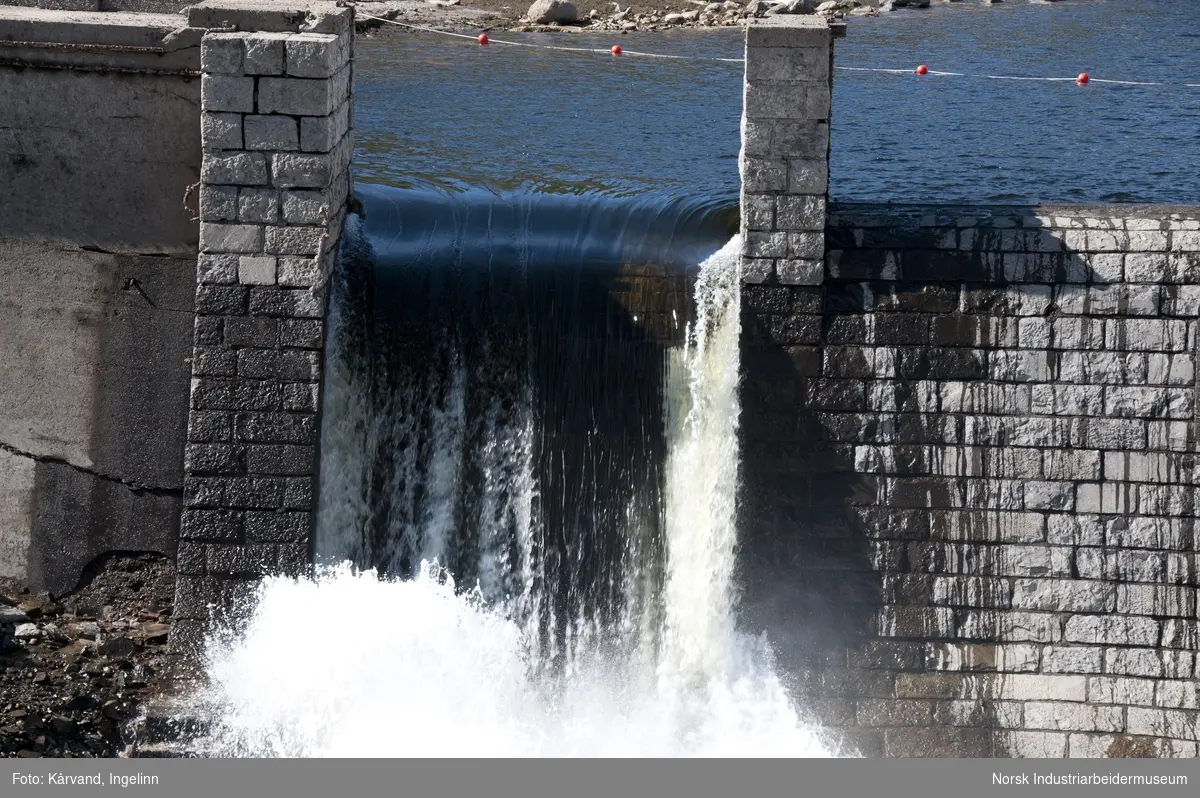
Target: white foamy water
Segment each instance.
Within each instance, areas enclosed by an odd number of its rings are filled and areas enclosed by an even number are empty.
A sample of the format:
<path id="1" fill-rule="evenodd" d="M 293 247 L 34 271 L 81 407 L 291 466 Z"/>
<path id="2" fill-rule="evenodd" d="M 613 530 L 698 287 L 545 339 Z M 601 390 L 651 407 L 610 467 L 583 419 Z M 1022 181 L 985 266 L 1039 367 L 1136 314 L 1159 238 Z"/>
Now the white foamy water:
<path id="1" fill-rule="evenodd" d="M 482 456 L 487 490 L 502 488 L 508 507 L 485 505 L 491 517 L 517 516 L 515 559 L 484 534 L 486 562 L 477 588 L 464 591 L 427 559 L 411 578 L 388 579 L 344 565 L 323 570 L 315 581 L 267 580 L 248 625 L 230 639 L 210 644 L 210 689 L 201 699 L 216 723 L 206 751 L 215 755 L 314 757 L 524 757 L 829 756 L 828 752 L 800 717 L 774 669 L 768 646 L 736 629 L 733 576 L 736 535 L 739 295 L 739 243 L 736 239 L 703 264 L 696 291 L 698 315 L 684 347 L 670 355 L 666 384 L 665 574 L 660 595 L 645 595 L 647 563 L 633 527 L 623 564 L 629 597 L 624 618 L 610 630 L 591 622 L 576 626 L 566 668 L 546 667 L 547 652 L 527 611 L 538 599 L 532 574 L 538 567 L 530 545 L 528 442 L 525 437 L 500 436 Z M 359 523 L 364 510 L 352 499 L 354 481 L 341 475 L 333 484 L 340 485 L 340 522 Z M 502 569 L 512 572 L 515 595 L 489 604 L 483 581 L 499 582 Z M 332 393 L 341 412 L 357 411 L 345 386 Z M 426 553 L 451 530 L 438 523 L 419 550 Z M 370 436 L 369 425 L 344 419 L 338 425 Z M 633 627 L 638 645 L 624 645 Z"/>

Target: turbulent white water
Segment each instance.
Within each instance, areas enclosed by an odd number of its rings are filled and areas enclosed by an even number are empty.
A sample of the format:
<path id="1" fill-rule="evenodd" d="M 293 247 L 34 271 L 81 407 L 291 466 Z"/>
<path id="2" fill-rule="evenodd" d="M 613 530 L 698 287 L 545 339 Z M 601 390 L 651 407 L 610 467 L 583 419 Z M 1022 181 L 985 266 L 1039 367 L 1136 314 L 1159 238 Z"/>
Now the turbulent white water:
<path id="1" fill-rule="evenodd" d="M 452 451 L 442 451 L 430 471 L 436 477 L 417 549 L 426 560 L 414 576 L 388 580 L 346 565 L 324 570 L 315 581 L 267 580 L 248 626 L 210 648 L 210 691 L 203 697 L 216 723 L 207 749 L 215 755 L 332 757 L 639 756 L 829 756 L 827 751 L 798 715 L 772 666 L 768 647 L 736 629 L 733 578 L 736 535 L 739 295 L 739 243 L 736 239 L 702 265 L 696 291 L 698 314 L 685 346 L 670 354 L 666 384 L 667 453 L 664 495 L 665 565 L 660 591 L 653 591 L 648 548 L 638 546 L 637 502 L 631 499 L 624 567 L 626 601 L 623 619 L 607 627 L 594 620 L 570 626 L 574 642 L 565 667 L 549 668 L 539 625 L 535 521 L 531 519 L 530 415 L 518 411 L 510 423 L 489 422 L 496 431 L 481 453 L 484 516 L 498 519 L 494 533 L 480 529 L 479 586 L 465 591 L 429 560 L 454 531 L 448 517 L 435 512 L 454 500 L 445 481 L 457 479 Z M 325 413 L 346 414 L 325 434 L 363 441 L 376 433 L 350 385 L 351 375 L 332 372 Z M 322 489 L 336 493 L 321 523 L 363 524 L 361 474 L 338 473 Z M 462 396 L 451 390 L 433 405 L 446 440 L 462 437 Z M 356 537 L 339 537 L 353 554 Z M 500 545 L 515 528 L 516 546 Z"/>

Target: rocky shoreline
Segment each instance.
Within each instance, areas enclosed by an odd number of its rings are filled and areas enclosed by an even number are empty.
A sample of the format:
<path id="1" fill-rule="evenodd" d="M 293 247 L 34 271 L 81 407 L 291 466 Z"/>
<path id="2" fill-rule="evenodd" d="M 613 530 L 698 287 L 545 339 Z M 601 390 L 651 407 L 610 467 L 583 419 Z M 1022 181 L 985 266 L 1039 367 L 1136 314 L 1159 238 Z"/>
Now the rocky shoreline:
<path id="1" fill-rule="evenodd" d="M 130 732 L 147 702 L 179 685 L 182 665 L 166 649 L 174 593 L 175 569 L 171 561 L 155 554 L 111 555 L 92 565 L 77 592 L 58 600 L 0 587 L 0 757 L 112 757 L 125 755 L 130 745 Z"/>
<path id="2" fill-rule="evenodd" d="M 872 17 L 903 9 L 927 9 L 934 6 L 963 3 L 985 5 L 997 4 L 1003 0 L 628 0 L 624 3 L 563 0 L 538 0 L 526 8 L 520 0 L 358 0 L 359 30 L 368 37 L 403 31 L 401 26 L 389 25 L 382 20 L 452 32 L 476 31 L 537 32 L 549 33 L 657 31 L 684 28 L 717 28 L 744 25 L 750 19 L 783 14 L 809 14 L 837 21 L 851 17 Z"/>

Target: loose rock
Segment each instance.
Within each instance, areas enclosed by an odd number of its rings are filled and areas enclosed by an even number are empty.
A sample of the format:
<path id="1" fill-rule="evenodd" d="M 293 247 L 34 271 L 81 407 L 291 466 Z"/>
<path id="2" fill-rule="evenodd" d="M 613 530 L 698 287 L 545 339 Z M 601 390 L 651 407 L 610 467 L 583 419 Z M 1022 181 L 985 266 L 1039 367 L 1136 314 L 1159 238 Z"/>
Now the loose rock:
<path id="1" fill-rule="evenodd" d="M 535 0 L 528 10 L 526 17 L 529 21 L 538 24 L 569 24 L 579 21 L 578 12 L 575 5 L 567 0 Z"/>

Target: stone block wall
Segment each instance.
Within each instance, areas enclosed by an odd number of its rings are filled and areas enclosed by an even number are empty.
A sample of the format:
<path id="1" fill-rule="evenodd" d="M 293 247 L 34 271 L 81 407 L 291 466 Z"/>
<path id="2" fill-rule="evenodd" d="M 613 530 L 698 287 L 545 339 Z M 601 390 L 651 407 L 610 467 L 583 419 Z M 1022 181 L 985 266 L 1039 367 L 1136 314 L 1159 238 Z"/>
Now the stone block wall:
<path id="1" fill-rule="evenodd" d="M 828 182 L 829 131 L 833 31 L 822 17 L 779 16 L 752 20 L 746 32 L 746 63 L 740 160 L 742 261 L 743 279 L 749 283 L 776 282 L 789 285 L 820 285 L 823 276 L 824 236 Z"/>
<path id="2" fill-rule="evenodd" d="M 193 360 L 173 642 L 176 651 L 195 651 L 214 612 L 235 607 L 263 574 L 303 574 L 311 565 L 310 540 L 316 469 L 325 304 L 324 287 L 349 201 L 352 115 L 352 16 L 344 10 L 318 18 L 306 31 L 287 27 L 305 24 L 306 15 L 281 12 L 260 20 L 265 31 L 246 30 L 256 19 L 238 17 L 240 32 L 208 32 L 202 40 L 202 163 L 199 203 L 201 221 Z M 196 13 L 220 14 L 201 5 Z"/>
<path id="3" fill-rule="evenodd" d="M 773 182 L 771 227 L 754 171 L 744 171 L 743 408 L 743 582 L 746 617 L 776 630 L 777 649 L 811 718 L 848 749 L 869 756 L 1195 757 L 1200 736 L 1196 537 L 1196 348 L 1200 341 L 1200 208 L 1144 206 L 913 207 L 831 204 L 827 216 L 824 267 L 816 280 L 758 267 L 764 241 L 783 259 L 779 211 L 787 183 Z M 760 53 L 747 45 L 747 116 Z M 810 96 L 798 89 L 773 101 L 793 110 Z M 744 164 L 763 146 L 746 124 Z"/>

